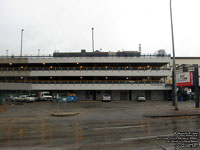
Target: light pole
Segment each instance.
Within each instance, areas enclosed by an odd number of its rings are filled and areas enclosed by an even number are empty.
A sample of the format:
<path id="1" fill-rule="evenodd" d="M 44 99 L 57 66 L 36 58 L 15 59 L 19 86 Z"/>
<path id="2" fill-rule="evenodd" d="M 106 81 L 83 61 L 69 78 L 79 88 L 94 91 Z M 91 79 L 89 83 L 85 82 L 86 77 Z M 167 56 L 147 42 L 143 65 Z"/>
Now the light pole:
<path id="1" fill-rule="evenodd" d="M 92 49 L 94 53 L 94 30 L 93 32 L 94 28 L 92 28 Z"/>
<path id="2" fill-rule="evenodd" d="M 8 50 L 6 50 L 6 55 L 8 58 Z"/>
<path id="3" fill-rule="evenodd" d="M 20 55 L 22 58 L 22 50 L 23 38 L 23 33 L 24 29 L 21 29 L 21 50 Z"/>
<path id="4" fill-rule="evenodd" d="M 172 11 L 172 5 L 171 4 L 172 0 L 170 0 L 170 14 L 171 24 L 171 28 L 172 42 L 173 57 L 173 85 L 174 89 L 173 87 L 174 92 L 173 90 L 174 94 L 174 98 L 173 105 L 175 105 L 175 110 L 178 110 L 177 99 L 177 92 L 176 77 L 176 68 L 175 57 L 175 53 L 174 38 L 173 26 Z"/>
<path id="5" fill-rule="evenodd" d="M 38 57 L 40 54 L 40 49 L 38 49 Z"/>

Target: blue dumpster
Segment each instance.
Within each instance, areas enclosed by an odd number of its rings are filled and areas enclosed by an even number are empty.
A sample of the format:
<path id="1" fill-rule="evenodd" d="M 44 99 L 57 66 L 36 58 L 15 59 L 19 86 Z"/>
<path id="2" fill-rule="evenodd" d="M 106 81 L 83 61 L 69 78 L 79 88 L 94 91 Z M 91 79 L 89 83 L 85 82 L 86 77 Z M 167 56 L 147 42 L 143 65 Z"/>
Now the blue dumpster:
<path id="1" fill-rule="evenodd" d="M 67 102 L 76 102 L 78 100 L 77 96 L 67 96 Z"/>
<path id="2" fill-rule="evenodd" d="M 72 96 L 67 96 L 67 102 L 72 102 Z"/>
<path id="3" fill-rule="evenodd" d="M 78 101 L 78 97 L 76 96 L 74 96 L 74 101 Z"/>

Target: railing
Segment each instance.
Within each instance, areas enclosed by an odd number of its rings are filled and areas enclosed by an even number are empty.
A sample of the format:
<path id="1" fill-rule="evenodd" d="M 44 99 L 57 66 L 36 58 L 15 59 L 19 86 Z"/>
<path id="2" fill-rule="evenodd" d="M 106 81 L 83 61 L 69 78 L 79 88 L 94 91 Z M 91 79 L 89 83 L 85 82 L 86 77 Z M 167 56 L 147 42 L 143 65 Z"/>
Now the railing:
<path id="1" fill-rule="evenodd" d="M 170 68 L 160 67 L 127 67 L 129 66 L 125 67 L 88 67 L 81 66 L 77 67 L 2 67 L 1 66 L 0 71 L 82 71 L 80 70 L 86 71 L 97 70 L 104 71 L 109 70 L 107 71 L 120 70 L 145 70 L 143 71 L 148 70 L 170 70 Z"/>
<path id="2" fill-rule="evenodd" d="M 40 80 L 42 81 L 38 80 L 1 80 L 0 83 L 23 83 L 40 84 L 167 84 L 163 81 L 159 80 Z"/>
<path id="3" fill-rule="evenodd" d="M 19 59 L 24 58 L 55 58 L 70 57 L 143 57 L 147 56 L 152 57 L 167 57 L 171 58 L 171 57 L 170 53 L 169 55 L 157 55 L 145 54 L 147 55 L 143 54 L 144 55 L 136 54 L 94 54 L 96 53 L 89 55 L 82 55 L 81 53 L 79 54 L 71 54 L 67 55 L 55 56 L 50 55 L 52 54 L 46 55 L 39 55 L 41 56 L 35 55 L 29 55 L 21 56 L 17 56 L 11 55 L 13 56 L 0 56 L 0 58 L 6 59 L 15 58 Z"/>

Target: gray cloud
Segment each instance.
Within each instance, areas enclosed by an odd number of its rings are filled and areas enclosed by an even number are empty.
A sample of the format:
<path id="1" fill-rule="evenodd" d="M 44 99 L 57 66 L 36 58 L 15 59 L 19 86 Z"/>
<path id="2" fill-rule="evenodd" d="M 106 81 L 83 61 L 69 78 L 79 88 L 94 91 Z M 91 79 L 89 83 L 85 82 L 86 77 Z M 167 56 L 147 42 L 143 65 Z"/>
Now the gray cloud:
<path id="1" fill-rule="evenodd" d="M 67 51 L 80 51 L 80 49 L 86 49 L 91 52 L 91 28 L 94 27 L 95 39 L 95 48 L 98 49 L 102 48 L 105 51 L 115 51 L 123 49 L 126 50 L 138 50 L 138 44 L 141 43 L 143 48 L 143 53 L 152 53 L 158 49 L 166 49 L 167 53 L 171 53 L 171 38 L 169 8 L 169 0 L 95 0 L 0 0 L 0 16 L 1 20 L 0 25 L 0 55 L 5 55 L 5 50 L 8 49 L 10 54 L 19 55 L 20 47 L 20 29 L 25 28 L 24 37 L 23 54 L 37 54 L 37 49 L 41 49 L 41 54 L 52 54 L 54 50 Z M 200 34 L 199 28 L 200 24 L 199 17 L 200 11 L 198 7 L 200 3 L 199 0 L 173 0 L 173 7 L 174 25 L 176 56 L 195 56 L 199 54 L 200 45 L 198 41 Z"/>

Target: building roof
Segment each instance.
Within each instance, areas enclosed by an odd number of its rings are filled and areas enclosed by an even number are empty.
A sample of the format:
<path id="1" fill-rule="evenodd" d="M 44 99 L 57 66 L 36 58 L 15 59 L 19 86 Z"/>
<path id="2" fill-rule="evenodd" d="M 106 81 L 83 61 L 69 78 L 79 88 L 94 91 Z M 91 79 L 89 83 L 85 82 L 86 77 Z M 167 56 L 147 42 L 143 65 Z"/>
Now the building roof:
<path id="1" fill-rule="evenodd" d="M 177 59 L 200 59 L 200 57 L 174 57 Z M 173 57 L 170 58 L 173 59 Z"/>

